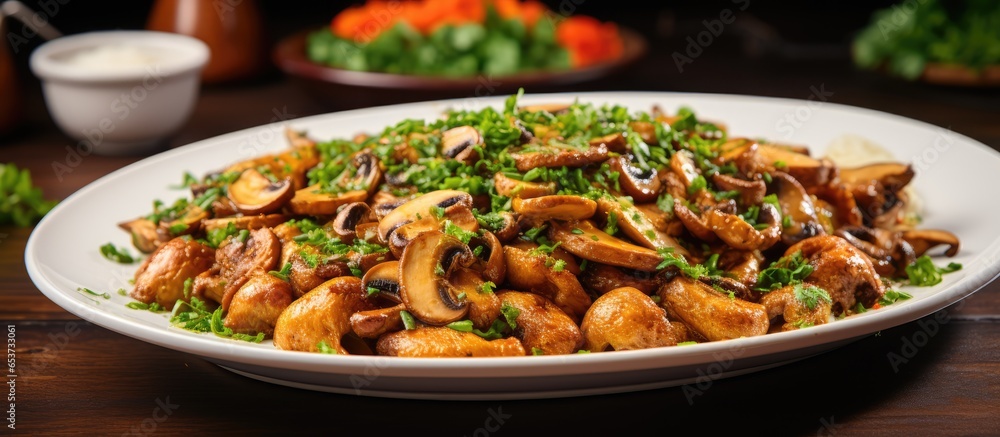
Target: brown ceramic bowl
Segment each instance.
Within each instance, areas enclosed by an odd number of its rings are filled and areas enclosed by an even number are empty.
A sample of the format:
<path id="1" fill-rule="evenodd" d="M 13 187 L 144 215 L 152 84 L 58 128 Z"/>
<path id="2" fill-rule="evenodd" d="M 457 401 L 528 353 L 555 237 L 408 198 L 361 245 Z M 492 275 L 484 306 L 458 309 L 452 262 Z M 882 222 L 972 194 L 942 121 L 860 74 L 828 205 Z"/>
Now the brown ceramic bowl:
<path id="1" fill-rule="evenodd" d="M 343 109 L 360 106 L 453 98 L 479 97 L 515 93 L 521 86 L 530 93 L 568 91 L 573 86 L 610 77 L 640 59 L 648 48 L 644 38 L 634 31 L 619 27 L 624 46 L 623 55 L 616 60 L 583 68 L 559 71 L 535 72 L 498 77 L 487 77 L 482 75 L 466 78 L 450 78 L 345 70 L 313 62 L 306 56 L 306 42 L 308 34 L 314 30 L 307 30 L 292 35 L 279 42 L 273 52 L 273 58 L 278 67 L 306 87 L 311 93 L 334 106 Z"/>

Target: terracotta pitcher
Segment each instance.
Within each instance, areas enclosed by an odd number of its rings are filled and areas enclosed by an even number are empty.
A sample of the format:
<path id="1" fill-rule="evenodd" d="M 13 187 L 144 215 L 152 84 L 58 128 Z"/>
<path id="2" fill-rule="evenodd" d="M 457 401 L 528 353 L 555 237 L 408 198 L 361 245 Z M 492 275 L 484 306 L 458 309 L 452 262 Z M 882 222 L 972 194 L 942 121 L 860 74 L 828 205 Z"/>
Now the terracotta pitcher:
<path id="1" fill-rule="evenodd" d="M 6 133 L 14 129 L 19 123 L 23 116 L 23 109 L 21 93 L 18 82 L 12 54 L 8 42 L 5 40 L 0 43 L 0 134 Z M 7 35 L 4 17 L 0 14 L 0 35 Z"/>
<path id="2" fill-rule="evenodd" d="M 157 0 L 152 10 L 147 23 L 147 29 L 184 34 L 198 38 L 207 44 L 211 50 L 211 58 L 202 73 L 202 82 L 211 83 L 224 82 L 252 77 L 261 71 L 266 61 L 266 50 L 261 17 L 257 3 L 253 0 Z"/>

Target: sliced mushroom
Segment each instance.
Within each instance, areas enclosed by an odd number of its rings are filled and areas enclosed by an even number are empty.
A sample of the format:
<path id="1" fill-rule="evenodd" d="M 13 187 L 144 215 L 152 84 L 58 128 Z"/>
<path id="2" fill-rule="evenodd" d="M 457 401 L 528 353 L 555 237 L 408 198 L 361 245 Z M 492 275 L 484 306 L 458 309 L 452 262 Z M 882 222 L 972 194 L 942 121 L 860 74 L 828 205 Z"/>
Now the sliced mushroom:
<path id="1" fill-rule="evenodd" d="M 556 182 L 530 182 L 514 179 L 498 172 L 493 177 L 494 185 L 499 195 L 514 198 L 531 198 L 556 194 Z"/>
<path id="2" fill-rule="evenodd" d="M 513 337 L 488 341 L 471 332 L 463 332 L 445 327 L 435 327 L 431 326 L 408 330 L 403 330 L 382 335 L 377 342 L 376 350 L 379 355 L 406 357 L 485 357 L 508 356 L 525 356 L 526 352 L 520 341 Z"/>
<path id="3" fill-rule="evenodd" d="M 316 142 L 305 135 L 306 132 L 296 131 L 289 127 L 285 129 L 285 135 L 290 145 L 294 148 L 311 148 L 316 147 Z"/>
<path id="4" fill-rule="evenodd" d="M 665 311 L 661 308 L 647 295 L 634 288 L 622 287 L 610 291 L 598 298 L 587 312 L 580 327 L 585 340 L 585 348 L 591 352 L 602 352 L 612 350 L 633 350 L 676 345 L 679 341 L 678 333 L 668 320 Z"/>
<path id="5" fill-rule="evenodd" d="M 687 199 L 691 205 L 695 205 L 701 208 L 706 208 L 715 204 L 716 200 L 714 196 L 708 189 L 707 183 L 704 188 L 692 190 L 692 187 L 696 187 L 695 181 L 703 177 L 699 171 L 694 159 L 694 154 L 687 150 L 680 150 L 671 157 L 669 165 L 672 173 L 677 177 L 662 180 L 667 183 L 666 191 L 672 195 L 677 200 Z M 676 187 L 673 185 L 679 185 L 683 187 Z M 674 182 L 679 180 L 680 183 Z"/>
<path id="6" fill-rule="evenodd" d="M 657 204 L 650 203 L 648 204 L 638 204 L 634 205 L 644 216 L 646 220 L 649 220 L 654 228 L 658 231 L 663 232 L 667 235 L 676 238 L 683 234 L 684 229 L 683 225 L 675 216 L 673 212 L 672 203 L 670 208 L 666 210 L 660 208 Z"/>
<path id="7" fill-rule="evenodd" d="M 562 103 L 549 103 L 545 104 L 538 104 L 522 106 L 519 110 L 527 112 L 547 112 L 554 115 L 562 114 L 568 111 L 571 106 L 570 104 Z"/>
<path id="8" fill-rule="evenodd" d="M 529 143 L 534 140 L 534 133 L 517 118 L 511 116 L 512 123 L 520 132 L 520 136 L 519 140 L 521 145 Z"/>
<path id="9" fill-rule="evenodd" d="M 596 211 L 597 205 L 595 201 L 576 195 L 550 195 L 528 199 L 514 198 L 512 204 L 514 211 L 523 216 L 540 220 L 582 220 L 592 217 Z"/>
<path id="10" fill-rule="evenodd" d="M 769 326 L 769 317 L 764 306 L 728 296 L 715 290 L 705 283 L 682 276 L 677 276 L 658 290 L 657 294 L 661 299 L 660 305 L 666 309 L 670 319 L 682 321 L 691 330 L 711 341 L 763 335 L 767 333 Z"/>
<path id="11" fill-rule="evenodd" d="M 782 240 L 787 246 L 811 237 L 821 235 L 825 232 L 819 222 L 813 202 L 801 184 L 791 175 L 781 172 L 773 172 L 772 177 L 772 183 L 769 188 L 775 193 L 781 208 L 780 212 L 783 218 Z"/>
<path id="12" fill-rule="evenodd" d="M 355 239 L 361 240 L 372 243 L 385 244 L 382 242 L 378 241 L 378 221 L 372 221 L 374 222 L 362 223 L 355 226 Z"/>
<path id="13" fill-rule="evenodd" d="M 248 169 L 266 168 L 279 179 L 290 179 L 293 191 L 305 187 L 306 172 L 319 162 L 319 154 L 314 141 L 305 136 L 303 132 L 298 132 L 291 129 L 286 129 L 285 134 L 291 147 L 281 153 L 264 155 L 238 163 L 224 170 L 223 172 L 241 172 Z"/>
<path id="14" fill-rule="evenodd" d="M 551 300 L 576 322 L 580 320 L 592 302 L 590 297 L 583 288 L 578 280 L 579 268 L 571 256 L 560 248 L 556 248 L 550 256 L 538 251 L 539 245 L 529 242 L 517 241 L 504 247 L 505 263 L 507 267 L 506 285 L 516 289 L 531 290 Z M 554 260 L 562 260 L 566 266 L 560 270 L 555 268 Z"/>
<path id="15" fill-rule="evenodd" d="M 883 229 L 846 226 L 836 230 L 835 235 L 842 238 L 868 256 L 878 274 L 887 277 L 900 277 L 904 276 L 906 266 L 910 265 L 917 257 L 912 246 L 901 237 L 900 233 Z"/>
<path id="16" fill-rule="evenodd" d="M 577 222 L 552 222 L 549 231 L 549 238 L 554 241 L 562 243 L 561 247 L 567 251 L 581 258 L 596 262 L 645 271 L 656 271 L 658 265 L 663 261 L 663 257 L 654 250 L 631 244 L 611 236 L 599 229 L 590 221 L 585 220 Z"/>
<path id="17" fill-rule="evenodd" d="M 239 212 L 234 204 L 228 197 L 219 197 L 211 202 L 209 209 L 215 218 L 221 218 L 233 216 L 239 214 Z"/>
<path id="18" fill-rule="evenodd" d="M 235 164 L 225 169 L 222 173 L 233 172 L 239 173 L 249 169 L 265 169 L 269 171 L 279 180 L 290 180 L 293 191 L 304 187 L 307 179 L 306 174 L 309 170 L 318 164 L 320 159 L 318 151 L 315 145 L 308 145 L 312 141 L 307 139 L 303 141 L 289 139 L 294 143 L 292 147 L 280 153 L 264 155 Z M 296 142 L 300 146 L 295 146 Z"/>
<path id="19" fill-rule="evenodd" d="M 504 211 L 497 214 L 504 219 L 499 229 L 493 231 L 494 234 L 500 242 L 504 243 L 508 242 L 518 236 L 521 231 L 521 228 L 519 218 L 512 213 Z"/>
<path id="20" fill-rule="evenodd" d="M 717 240 L 716 234 L 708 225 L 705 219 L 691 209 L 679 198 L 674 198 L 674 205 L 673 210 L 674 214 L 689 232 L 697 238 L 705 242 L 713 242 Z"/>
<path id="21" fill-rule="evenodd" d="M 758 229 L 736 214 L 724 214 L 718 210 L 709 210 L 705 215 L 706 226 L 713 231 L 717 237 L 734 249 L 743 250 L 766 250 L 779 241 L 782 233 L 781 222 L 781 216 L 773 205 L 764 202 L 760 207 L 757 222 L 767 226 L 763 229 Z"/>
<path id="22" fill-rule="evenodd" d="M 680 179 L 684 185 L 688 190 L 697 177 L 701 175 L 694 161 L 694 157 L 692 152 L 685 150 L 680 150 L 671 157 L 670 162 L 670 168 Z"/>
<path id="23" fill-rule="evenodd" d="M 413 199 L 413 196 L 408 196 L 398 197 L 386 191 L 378 191 L 370 199 L 370 205 L 377 218 L 380 220 L 386 216 L 389 212 Z"/>
<path id="24" fill-rule="evenodd" d="M 399 261 L 386 261 L 376 265 L 367 271 L 362 279 L 362 287 L 368 294 L 377 293 L 381 297 L 397 303 L 402 303 L 399 290 L 399 274 L 400 270 Z"/>
<path id="25" fill-rule="evenodd" d="M 341 354 L 351 354 L 351 350 L 344 346 L 350 344 L 347 337 L 354 335 L 350 323 L 350 316 L 356 312 L 374 309 L 361 288 L 361 280 L 352 276 L 344 276 L 329 280 L 293 302 L 279 317 L 274 330 L 274 344 L 278 349 L 314 352 L 318 351 L 321 342 Z"/>
<path id="26" fill-rule="evenodd" d="M 395 208 L 379 220 L 379 240 L 388 242 L 390 234 L 405 224 L 419 220 L 426 216 L 435 217 L 434 208 L 443 208 L 446 214 L 451 207 L 472 209 L 473 200 L 472 196 L 465 192 L 454 190 L 438 190 L 417 197 Z"/>
<path id="27" fill-rule="evenodd" d="M 837 177 L 836 168 L 829 160 L 813 158 L 806 154 L 799 153 L 788 148 L 770 144 L 760 144 L 756 151 L 759 162 L 765 166 L 766 171 L 778 170 L 789 174 L 805 186 L 814 186 L 823 185 Z"/>
<path id="28" fill-rule="evenodd" d="M 186 300 L 188 296 L 184 296 L 184 281 L 195 277 L 211 268 L 216 254 L 213 249 L 194 240 L 179 237 L 171 240 L 157 248 L 141 265 L 135 275 L 135 284 L 129 295 L 134 299 L 147 304 L 155 302 L 167 309 L 171 309 L 177 300 Z"/>
<path id="29" fill-rule="evenodd" d="M 278 210 L 295 195 L 290 179 L 285 179 L 274 182 L 255 169 L 251 168 L 243 171 L 238 179 L 231 184 L 228 189 L 228 196 L 238 210 L 245 214 L 267 214 Z"/>
<path id="30" fill-rule="evenodd" d="M 343 206 L 337 214 L 332 223 L 332 231 L 341 238 L 344 243 L 350 243 L 354 240 L 357 234 L 356 229 L 359 224 L 376 222 L 377 218 L 368 205 L 363 202 L 355 202 Z"/>
<path id="31" fill-rule="evenodd" d="M 608 161 L 612 170 L 620 173 L 619 181 L 622 191 L 633 198 L 634 202 L 639 203 L 652 202 L 656 200 L 660 192 L 661 184 L 657 170 L 652 168 L 645 170 L 631 164 L 631 155 L 625 155 L 613 158 Z"/>
<path id="32" fill-rule="evenodd" d="M 850 186 L 867 186 L 876 182 L 893 191 L 897 191 L 909 184 L 915 174 L 911 165 L 900 163 L 878 163 L 852 168 L 841 168 L 839 171 L 839 181 Z"/>
<path id="33" fill-rule="evenodd" d="M 209 232 L 215 230 L 226 229 L 231 224 L 237 229 L 255 230 L 264 227 L 268 227 L 273 228 L 289 220 L 289 216 L 282 214 L 268 214 L 266 215 L 248 215 L 237 217 L 215 218 L 202 220 L 202 222 L 205 232 Z"/>
<path id="34" fill-rule="evenodd" d="M 476 233 L 479 229 L 479 223 L 469 208 L 459 205 L 455 205 L 446 209 L 440 217 L 433 213 L 429 213 L 415 221 L 404 224 L 391 233 L 387 242 L 390 250 L 397 258 L 402 256 L 404 249 L 418 236 L 429 231 L 442 231 L 448 224 L 469 233 Z"/>
<path id="35" fill-rule="evenodd" d="M 905 194 L 902 190 L 913 178 L 914 172 L 911 166 L 900 163 L 880 163 L 855 168 L 841 169 L 839 179 L 846 191 L 850 192 L 863 217 L 865 225 L 878 228 L 891 228 L 896 226 L 905 209 Z"/>
<path id="36" fill-rule="evenodd" d="M 458 298 L 461 293 L 477 293 L 475 289 L 470 290 L 458 289 L 451 283 L 451 276 L 459 267 L 467 267 L 474 262 L 475 258 L 468 246 L 451 236 L 438 231 L 429 231 L 421 234 L 410 243 L 403 252 L 400 262 L 400 296 L 410 312 L 416 317 L 425 323 L 433 325 L 442 325 L 462 319 L 470 310 L 467 302 Z"/>
<path id="37" fill-rule="evenodd" d="M 356 153 L 351 159 L 350 165 L 327 186 L 320 183 L 295 191 L 294 195 L 289 202 L 289 207 L 295 214 L 310 215 L 334 215 L 342 205 L 354 202 L 363 202 L 377 190 L 379 182 L 383 177 L 378 158 L 368 149 Z"/>
<path id="38" fill-rule="evenodd" d="M 607 217 L 614 214 L 617 225 L 631 240 L 650 249 L 673 248 L 674 253 L 687 257 L 688 251 L 680 243 L 666 232 L 657 227 L 655 218 L 650 217 L 651 208 L 640 208 L 623 199 L 603 196 L 597 200 L 598 208 L 602 216 Z"/>
<path id="39" fill-rule="evenodd" d="M 661 192 L 669 195 L 676 199 L 688 199 L 687 187 L 679 176 L 673 171 L 665 171 L 658 171 L 658 177 L 661 183 Z"/>
<path id="40" fill-rule="evenodd" d="M 609 156 L 608 148 L 604 143 L 586 148 L 578 148 L 568 145 L 564 147 L 551 145 L 528 148 L 510 153 L 510 157 L 514 159 L 517 171 L 526 172 L 537 167 L 555 168 L 566 167 L 575 168 L 606 161 Z"/>
<path id="41" fill-rule="evenodd" d="M 483 145 L 483 137 L 473 126 L 459 126 L 442 132 L 441 143 L 441 151 L 442 155 L 468 164 L 472 164 L 480 157 L 474 148 Z"/>
<path id="42" fill-rule="evenodd" d="M 276 160 L 272 160 L 269 164 L 271 169 L 279 179 L 287 178 L 291 180 L 294 191 L 295 190 L 305 187 L 307 183 L 307 172 L 320 162 L 320 154 L 314 141 L 302 135 L 295 137 L 288 137 L 292 147 L 278 155 Z"/>
<path id="43" fill-rule="evenodd" d="M 183 235 L 190 235 L 200 233 L 202 226 L 202 222 L 210 216 L 208 212 L 194 204 L 190 204 L 182 210 L 177 217 L 172 220 L 159 222 L 157 233 L 173 237 Z"/>
<path id="44" fill-rule="evenodd" d="M 758 205 L 762 202 L 765 195 L 767 187 L 763 180 L 759 179 L 751 180 L 750 181 L 741 179 L 728 175 L 717 173 L 712 176 L 713 183 L 721 190 L 726 191 L 737 191 L 739 195 L 740 204 L 745 206 Z"/>
<path id="45" fill-rule="evenodd" d="M 326 215 L 324 216 L 334 215 L 340 207 L 346 204 L 354 202 L 363 202 L 367 197 L 367 191 L 361 190 L 353 190 L 340 193 L 327 193 L 323 191 L 322 184 L 314 184 L 314 185 L 295 191 L 294 195 L 288 203 L 289 208 L 293 213 L 301 215 Z"/>
<path id="46" fill-rule="evenodd" d="M 853 227 L 862 226 L 864 219 L 852 192 L 845 184 L 830 184 L 822 186 L 812 187 L 808 192 L 815 197 L 814 202 L 817 217 L 825 232 L 829 234 L 842 227 L 847 226 Z"/>
<path id="47" fill-rule="evenodd" d="M 353 189 L 359 189 L 367 191 L 368 196 L 371 196 L 378 188 L 379 183 L 382 178 L 382 172 L 379 159 L 373 153 L 370 149 L 365 149 L 355 154 L 351 160 L 351 166 L 354 170 L 354 176 L 341 181 L 341 185 Z"/>
<path id="48" fill-rule="evenodd" d="M 499 240 L 492 232 L 484 231 L 481 236 L 474 237 L 470 240 L 469 245 L 477 255 L 479 267 L 478 270 L 482 273 L 483 279 L 498 284 L 502 284 L 506 277 L 506 266 L 502 243 Z"/>
<path id="49" fill-rule="evenodd" d="M 908 242 L 913 248 L 916 256 L 920 256 L 926 253 L 930 249 L 939 245 L 947 245 L 948 247 L 945 253 L 946 256 L 953 257 L 958 253 L 960 246 L 960 242 L 957 236 L 950 232 L 941 230 L 925 229 L 923 230 L 911 230 L 903 231 L 901 235 L 902 239 Z"/>
<path id="50" fill-rule="evenodd" d="M 251 335 L 259 333 L 264 333 L 266 337 L 271 337 L 274 331 L 274 327 L 281 314 L 293 301 L 293 291 L 289 283 L 264 272 L 258 272 L 251 277 L 234 295 L 224 319 L 224 325 L 235 332 Z"/>
<path id="51" fill-rule="evenodd" d="M 520 339 L 525 348 L 531 350 L 540 350 L 546 355 L 557 355 L 575 353 L 583 344 L 583 335 L 575 322 L 555 304 L 539 294 L 505 290 L 497 293 L 503 304 L 517 309 L 519 314 L 516 320 L 517 327 L 514 331 L 514 336 Z"/>
<path id="52" fill-rule="evenodd" d="M 803 185 L 811 187 L 823 185 L 835 179 L 838 171 L 831 161 L 815 159 L 806 154 L 799 153 L 790 148 L 771 144 L 760 144 L 745 138 L 735 138 L 722 145 L 718 163 L 722 164 L 733 162 L 744 176 L 751 176 L 763 173 L 772 173 L 776 171 L 781 171 L 790 174 Z"/>
<path id="53" fill-rule="evenodd" d="M 391 307 L 356 312 L 350 316 L 350 322 L 352 330 L 355 334 L 362 338 L 371 339 L 376 339 L 383 334 L 404 329 L 404 323 L 400 313 L 406 309 L 405 305 L 401 303 Z"/>
<path id="54" fill-rule="evenodd" d="M 634 121 L 629 123 L 629 127 L 633 130 L 632 131 L 639 135 L 640 139 L 647 144 L 653 145 L 660 143 L 656 133 L 656 124 L 644 121 Z"/>
<path id="55" fill-rule="evenodd" d="M 590 140 L 589 143 L 592 147 L 597 147 L 604 145 L 609 151 L 617 153 L 624 153 L 628 152 L 628 145 L 625 136 L 621 133 L 615 133 L 596 138 Z"/>
<path id="56" fill-rule="evenodd" d="M 167 234 L 161 234 L 157 232 L 157 224 L 148 219 L 144 218 L 139 218 L 129 221 L 120 223 L 118 227 L 130 233 L 133 246 L 141 252 L 146 253 L 151 253 L 163 244 L 171 239 Z"/>

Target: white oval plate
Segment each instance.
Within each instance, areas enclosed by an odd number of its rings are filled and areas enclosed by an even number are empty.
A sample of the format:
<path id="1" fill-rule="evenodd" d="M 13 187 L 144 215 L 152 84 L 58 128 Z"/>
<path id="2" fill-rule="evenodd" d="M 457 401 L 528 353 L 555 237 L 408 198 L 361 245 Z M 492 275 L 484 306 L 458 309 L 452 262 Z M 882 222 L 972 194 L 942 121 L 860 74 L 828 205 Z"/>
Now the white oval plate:
<path id="1" fill-rule="evenodd" d="M 64 200 L 37 225 L 28 242 L 24 260 L 33 282 L 55 303 L 90 322 L 146 342 L 197 355 L 243 375 L 279 384 L 340 393 L 424 399 L 504 399 L 554 397 L 620 392 L 702 382 L 771 367 L 826 351 L 861 337 L 920 318 L 964 298 L 991 281 L 1000 271 L 1000 240 L 991 221 L 1000 215 L 999 202 L 982 202 L 980 187 L 1000 185 L 1000 154 L 967 137 L 928 124 L 876 111 L 828 103 L 741 96 L 667 93 L 614 92 L 525 96 L 521 104 L 581 101 L 624 105 L 632 110 L 648 110 L 655 104 L 670 112 L 686 104 L 702 118 L 726 123 L 733 135 L 759 137 L 808 145 L 819 154 L 833 139 L 847 133 L 858 134 L 886 147 L 900 160 L 914 162 L 917 173 L 914 183 L 925 204 L 923 227 L 947 229 L 959 235 L 964 246 L 955 261 L 965 265 L 962 271 L 946 275 L 943 284 L 929 288 L 907 288 L 913 299 L 828 324 L 796 331 L 688 346 L 577 355 L 500 358 L 425 359 L 327 355 L 276 350 L 269 342 L 253 344 L 197 334 L 171 327 L 165 315 L 127 309 L 128 298 L 113 292 L 125 286 L 136 266 L 122 266 L 103 259 L 97 248 L 107 242 L 129 247 L 128 236 L 116 227 L 117 222 L 148 213 L 155 198 L 171 201 L 188 193 L 168 188 L 179 182 L 184 171 L 200 175 L 253 156 L 287 147 L 282 135 L 286 123 L 277 123 L 235 132 L 155 155 L 103 177 Z M 359 132 L 374 132 L 405 118 L 435 118 L 447 107 L 474 109 L 487 105 L 502 108 L 502 97 L 398 105 L 314 116 L 287 123 L 317 139 L 350 137 Z M 112 294 L 108 301 L 75 291 L 82 286 Z"/>

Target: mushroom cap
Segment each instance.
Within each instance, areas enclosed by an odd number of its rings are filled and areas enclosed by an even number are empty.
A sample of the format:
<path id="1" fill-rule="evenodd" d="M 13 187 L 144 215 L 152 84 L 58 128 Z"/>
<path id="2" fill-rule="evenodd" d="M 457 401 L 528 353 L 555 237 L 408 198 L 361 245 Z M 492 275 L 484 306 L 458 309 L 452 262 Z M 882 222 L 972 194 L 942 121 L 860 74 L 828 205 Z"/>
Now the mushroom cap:
<path id="1" fill-rule="evenodd" d="M 439 231 L 429 231 L 421 234 L 406 247 L 399 262 L 400 295 L 408 310 L 416 317 L 429 325 L 442 325 L 462 319 L 468 313 L 469 307 L 467 302 L 458 298 L 460 293 L 479 292 L 475 289 L 467 290 L 458 290 L 452 282 L 452 274 L 460 267 L 468 267 L 475 259 L 469 247 L 456 238 Z"/>
<path id="2" fill-rule="evenodd" d="M 471 209 L 473 201 L 472 196 L 465 192 L 456 190 L 437 190 L 417 197 L 402 204 L 393 209 L 382 218 L 379 223 L 379 237 L 381 241 L 389 241 L 390 234 L 403 225 L 420 219 L 425 216 L 434 217 L 434 208 L 442 208 L 447 209 L 454 206 L 463 206 Z"/>
<path id="3" fill-rule="evenodd" d="M 366 293 L 370 293 L 373 289 L 378 291 L 380 297 L 384 298 L 397 303 L 401 303 L 402 299 L 400 296 L 400 283 L 399 274 L 400 270 L 399 261 L 386 261 L 376 265 L 367 271 L 362 279 L 362 287 Z"/>
<path id="4" fill-rule="evenodd" d="M 608 161 L 612 170 L 620 173 L 619 181 L 622 191 L 633 198 L 635 202 L 640 203 L 655 201 L 660 193 L 661 183 L 656 169 L 644 170 L 630 163 L 631 155 L 621 155 Z"/>
<path id="5" fill-rule="evenodd" d="M 243 171 L 239 177 L 228 188 L 227 195 L 237 210 L 245 214 L 265 214 L 277 211 L 295 195 L 290 179 L 284 179 L 274 182 L 252 167 Z"/>

